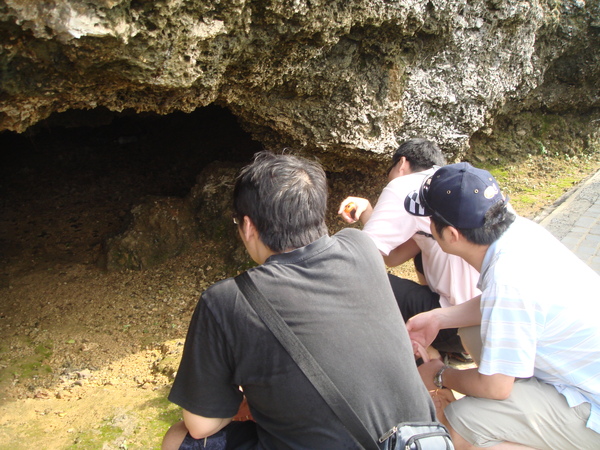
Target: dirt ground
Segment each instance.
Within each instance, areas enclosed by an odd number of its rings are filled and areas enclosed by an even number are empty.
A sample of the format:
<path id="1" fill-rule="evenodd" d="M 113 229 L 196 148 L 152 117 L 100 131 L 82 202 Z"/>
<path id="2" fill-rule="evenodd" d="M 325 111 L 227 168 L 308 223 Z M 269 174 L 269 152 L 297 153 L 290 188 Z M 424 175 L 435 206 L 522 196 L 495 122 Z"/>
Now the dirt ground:
<path id="1" fill-rule="evenodd" d="M 172 161 L 156 159 L 147 164 L 139 164 L 142 156 L 116 150 L 104 157 L 91 147 L 85 152 L 42 148 L 4 160 L 1 180 L 0 263 L 0 449 L 63 448 L 117 449 L 158 448 L 164 431 L 179 417 L 180 411 L 166 400 L 191 314 L 201 292 L 213 281 L 231 275 L 221 271 L 213 242 L 197 242 L 192 249 L 160 266 L 142 271 L 105 272 L 95 264 L 103 237 L 119 230 L 130 207 L 145 194 L 173 195 L 186 189 L 180 179 L 198 168 L 193 165 L 181 169 Z M 565 191 L 600 167 L 597 156 L 567 162 L 561 157 L 552 158 L 540 155 L 496 168 L 500 181 L 510 192 L 518 212 L 531 217 L 562 195 Z M 347 194 L 375 197 L 381 186 L 362 185 L 357 175 L 340 175 L 332 177 L 330 228 L 333 232 L 343 226 L 332 211 Z M 410 265 L 399 269 L 399 273 L 412 277 Z M 354 192 L 346 192 L 350 184 Z"/>

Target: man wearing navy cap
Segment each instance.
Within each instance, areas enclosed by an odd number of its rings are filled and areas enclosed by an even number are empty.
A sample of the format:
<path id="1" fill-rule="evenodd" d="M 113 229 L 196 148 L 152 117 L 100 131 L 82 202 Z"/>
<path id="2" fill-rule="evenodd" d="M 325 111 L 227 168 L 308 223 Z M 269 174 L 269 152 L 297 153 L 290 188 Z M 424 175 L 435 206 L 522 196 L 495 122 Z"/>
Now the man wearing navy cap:
<path id="1" fill-rule="evenodd" d="M 457 449 L 477 447 L 516 448 L 563 449 L 600 449 L 600 325 L 598 321 L 600 277 L 541 226 L 515 214 L 490 173 L 465 163 L 444 166 L 425 180 L 419 191 L 408 196 L 405 206 L 412 215 L 431 216 L 431 232 L 444 251 L 462 257 L 480 272 L 481 296 L 457 306 L 425 312 L 410 319 L 407 325 L 416 353 L 423 352 L 441 328 L 477 329 L 476 339 L 468 340 L 468 333 L 463 334 L 465 346 L 478 364 L 477 368 L 462 370 L 447 367 L 436 359 L 419 367 L 422 378 L 429 389 L 449 388 L 466 396 L 445 406 L 439 418 L 449 426 Z"/>

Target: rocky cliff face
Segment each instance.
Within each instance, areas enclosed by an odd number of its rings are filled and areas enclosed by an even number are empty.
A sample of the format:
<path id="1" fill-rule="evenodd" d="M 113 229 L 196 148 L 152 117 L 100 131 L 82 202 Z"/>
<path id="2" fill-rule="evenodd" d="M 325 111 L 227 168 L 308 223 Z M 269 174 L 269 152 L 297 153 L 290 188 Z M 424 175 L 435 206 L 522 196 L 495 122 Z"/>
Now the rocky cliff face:
<path id="1" fill-rule="evenodd" d="M 129 109 L 166 114 L 177 110 L 188 112 L 213 103 L 229 108 L 258 141 L 280 145 L 302 145 L 328 154 L 361 149 L 383 154 L 396 146 L 396 140 L 417 135 L 435 138 L 451 157 L 465 155 L 473 135 L 487 136 L 493 132 L 496 116 L 507 117 L 525 110 L 541 110 L 553 113 L 584 114 L 588 123 L 595 119 L 600 103 L 600 7 L 598 1 L 584 0 L 167 0 L 152 1 L 134 0 L 0 0 L 0 130 L 22 131 L 54 112 L 103 106 L 114 111 Z"/>

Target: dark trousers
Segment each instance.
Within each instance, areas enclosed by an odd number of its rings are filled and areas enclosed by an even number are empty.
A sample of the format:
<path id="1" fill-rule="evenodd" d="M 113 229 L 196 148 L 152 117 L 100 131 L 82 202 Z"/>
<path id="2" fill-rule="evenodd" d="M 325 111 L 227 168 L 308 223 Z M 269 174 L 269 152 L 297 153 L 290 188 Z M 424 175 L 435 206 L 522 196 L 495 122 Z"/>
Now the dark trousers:
<path id="1" fill-rule="evenodd" d="M 188 433 L 178 450 L 251 450 L 255 448 L 258 442 L 258 438 L 256 430 L 256 423 L 253 421 L 234 421 L 229 424 L 218 432 L 206 438 L 200 439 L 195 439 Z"/>
<path id="2" fill-rule="evenodd" d="M 405 279 L 389 274 L 389 280 L 397 302 L 398 306 L 405 321 L 416 315 L 436 308 L 440 308 L 439 295 L 431 290 L 428 286 L 421 285 L 411 280 Z M 457 334 L 457 328 L 441 330 L 432 345 L 439 351 L 460 353 L 465 351 Z"/>

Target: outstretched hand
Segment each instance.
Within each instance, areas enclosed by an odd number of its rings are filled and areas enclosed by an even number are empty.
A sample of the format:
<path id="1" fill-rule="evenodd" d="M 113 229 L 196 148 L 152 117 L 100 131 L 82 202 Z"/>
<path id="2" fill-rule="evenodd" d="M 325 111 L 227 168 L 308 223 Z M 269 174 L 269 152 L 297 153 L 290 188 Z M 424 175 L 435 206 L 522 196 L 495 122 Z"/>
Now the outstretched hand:
<path id="1" fill-rule="evenodd" d="M 413 347 L 414 353 L 425 359 L 426 350 L 425 349 L 430 346 L 440 330 L 438 322 L 432 310 L 412 317 L 408 320 L 406 325 Z"/>
<path id="2" fill-rule="evenodd" d="M 370 204 L 369 200 L 363 198 L 355 197 L 348 197 L 341 202 L 338 212 L 339 215 L 341 215 L 342 219 L 348 223 L 354 223 L 358 221 L 363 213 L 367 210 L 372 208 Z"/>
<path id="3" fill-rule="evenodd" d="M 416 357 L 420 357 L 425 364 L 431 360 L 426 348 L 421 345 L 418 341 L 412 340 L 411 339 L 411 343 L 413 348 L 413 352 Z"/>

